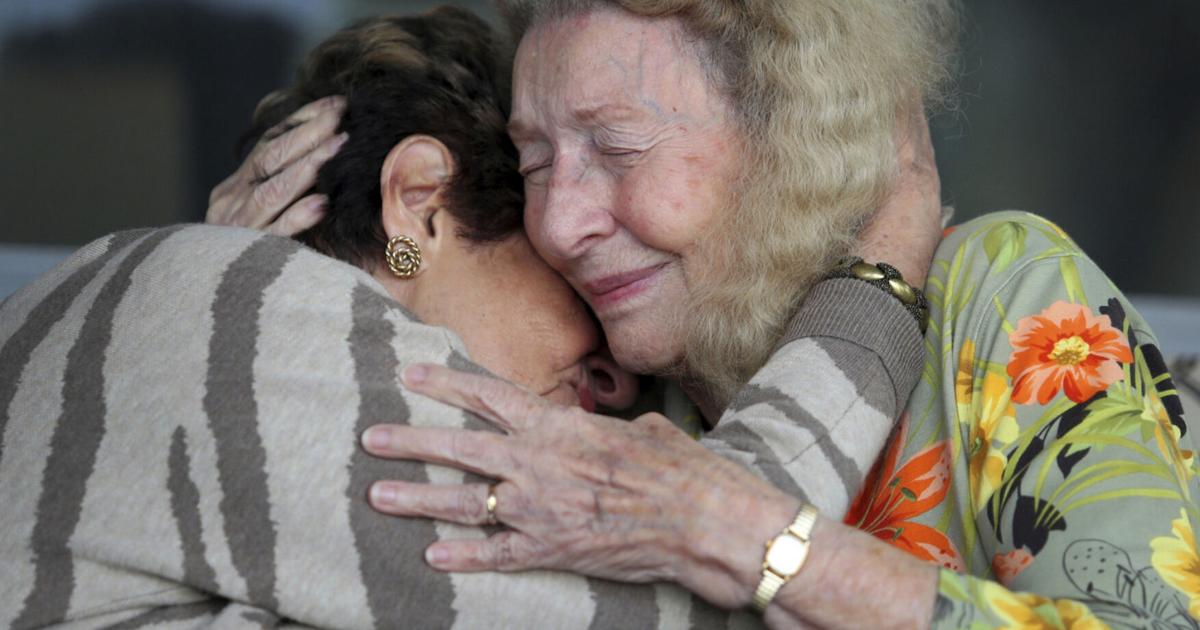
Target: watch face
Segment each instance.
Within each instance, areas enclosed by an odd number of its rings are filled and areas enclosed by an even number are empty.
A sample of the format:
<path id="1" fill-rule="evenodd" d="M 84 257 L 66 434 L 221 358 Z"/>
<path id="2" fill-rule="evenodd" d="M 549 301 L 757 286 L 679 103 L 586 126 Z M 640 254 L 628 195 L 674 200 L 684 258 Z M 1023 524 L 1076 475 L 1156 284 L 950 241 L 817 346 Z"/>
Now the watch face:
<path id="1" fill-rule="evenodd" d="M 804 561 L 808 550 L 808 545 L 792 535 L 786 534 L 774 539 L 765 557 L 767 567 L 774 572 L 782 577 L 789 577 L 797 573 Z"/>

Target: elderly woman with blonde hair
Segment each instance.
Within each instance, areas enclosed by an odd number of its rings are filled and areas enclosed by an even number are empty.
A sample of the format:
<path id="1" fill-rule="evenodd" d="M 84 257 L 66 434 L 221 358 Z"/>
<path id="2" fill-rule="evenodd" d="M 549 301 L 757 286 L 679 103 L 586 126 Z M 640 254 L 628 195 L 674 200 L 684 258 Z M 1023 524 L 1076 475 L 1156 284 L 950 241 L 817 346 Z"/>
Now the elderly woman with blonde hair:
<path id="1" fill-rule="evenodd" d="M 923 305 L 899 276 L 929 291 L 923 376 L 852 502 L 809 502 L 832 478 L 816 474 L 792 486 L 736 473 L 653 414 L 626 425 L 543 401 L 496 379 L 422 365 L 405 371 L 408 389 L 476 412 L 506 434 L 430 433 L 395 424 L 373 427 L 363 439 L 373 454 L 454 465 L 495 481 L 460 485 L 377 483 L 371 501 L 382 512 L 470 524 L 496 520 L 506 528 L 485 540 L 442 541 L 425 551 L 433 567 L 448 571 L 554 569 L 635 582 L 674 581 L 723 609 L 756 608 L 773 627 L 1196 627 L 1200 620 L 1194 450 L 1172 382 L 1148 326 L 1104 275 L 1057 226 L 1033 215 L 1012 212 L 986 216 L 942 233 L 932 213 L 915 211 L 905 227 L 911 252 L 886 262 L 838 261 L 876 209 L 907 187 L 936 185 L 936 171 L 910 180 L 903 147 L 926 142 L 920 102 L 935 104 L 949 73 L 957 13 L 949 1 L 512 0 L 501 4 L 519 40 L 509 130 L 519 151 L 526 192 L 525 225 L 535 249 L 582 295 L 602 323 L 615 359 L 629 369 L 678 379 L 717 433 L 738 409 L 782 410 L 785 406 L 757 376 L 801 301 L 870 290 L 906 308 L 924 325 Z M 851 409 L 856 393 L 828 388 L 804 403 Z M 859 325 L 879 316 L 846 299 L 843 311 Z M 876 426 L 843 426 L 869 444 Z M 881 325 L 881 336 L 904 336 L 904 327 Z"/>

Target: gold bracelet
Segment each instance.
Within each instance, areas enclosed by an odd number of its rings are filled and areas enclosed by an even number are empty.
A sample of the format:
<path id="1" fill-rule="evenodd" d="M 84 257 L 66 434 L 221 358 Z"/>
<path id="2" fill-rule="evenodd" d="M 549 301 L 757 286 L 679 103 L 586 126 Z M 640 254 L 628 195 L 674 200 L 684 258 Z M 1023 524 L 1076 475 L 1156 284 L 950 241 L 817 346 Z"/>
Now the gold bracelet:
<path id="1" fill-rule="evenodd" d="M 807 558 L 812 530 L 815 525 L 818 513 L 814 506 L 805 503 L 799 511 L 793 522 L 778 535 L 767 542 L 764 556 L 762 577 L 753 596 L 752 605 L 759 613 L 763 613 L 783 585 L 800 571 Z"/>
<path id="2" fill-rule="evenodd" d="M 907 283 L 896 268 L 882 262 L 874 264 L 867 263 L 858 257 L 848 257 L 840 260 L 833 270 L 824 279 L 848 278 L 860 280 L 872 285 L 895 297 L 914 318 L 921 332 L 925 333 L 929 318 L 929 303 L 923 292 L 919 289 Z"/>

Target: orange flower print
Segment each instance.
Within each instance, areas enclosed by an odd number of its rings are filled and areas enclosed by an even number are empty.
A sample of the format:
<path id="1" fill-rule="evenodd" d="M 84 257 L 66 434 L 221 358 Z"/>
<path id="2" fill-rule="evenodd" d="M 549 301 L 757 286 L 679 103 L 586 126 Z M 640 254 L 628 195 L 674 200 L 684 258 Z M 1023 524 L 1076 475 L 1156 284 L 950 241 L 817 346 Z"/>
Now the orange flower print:
<path id="1" fill-rule="evenodd" d="M 992 567 L 993 573 L 999 582 L 1007 587 L 1011 586 L 1016 577 L 1033 563 L 1034 557 L 1028 550 L 1023 547 L 1003 554 L 999 553 L 995 554 L 992 561 Z"/>
<path id="2" fill-rule="evenodd" d="M 908 416 L 905 412 L 883 456 L 872 469 L 864 486 L 845 517 L 846 522 L 919 558 L 956 571 L 965 570 L 960 553 L 945 534 L 932 527 L 910 520 L 935 508 L 946 498 L 950 485 L 950 449 L 947 441 L 940 441 L 914 455 L 896 471 L 897 459 L 904 450 L 908 426 Z"/>
<path id="3" fill-rule="evenodd" d="M 1018 404 L 1028 404 L 1035 401 L 1044 406 L 1061 390 L 1074 402 L 1084 402 L 1113 383 L 1123 378 L 1124 373 L 1119 363 L 1132 363 L 1133 357 L 1129 345 L 1123 333 L 1112 326 L 1108 315 L 1092 315 L 1085 306 L 1059 301 L 1040 313 L 1020 320 L 1016 329 L 1009 337 L 1013 351 L 1007 367 L 1008 375 L 1014 379 L 1012 401 Z"/>

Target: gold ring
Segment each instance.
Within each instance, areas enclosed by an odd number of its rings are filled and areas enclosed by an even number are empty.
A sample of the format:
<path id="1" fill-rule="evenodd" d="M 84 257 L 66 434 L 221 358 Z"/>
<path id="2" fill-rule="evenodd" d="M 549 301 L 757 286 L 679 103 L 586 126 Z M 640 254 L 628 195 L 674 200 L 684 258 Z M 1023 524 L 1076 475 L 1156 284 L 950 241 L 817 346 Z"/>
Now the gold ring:
<path id="1" fill-rule="evenodd" d="M 486 509 L 486 525 L 497 525 L 498 523 L 496 512 L 498 501 L 496 494 L 496 489 L 498 484 L 492 484 L 488 486 L 488 494 L 485 505 Z"/>

